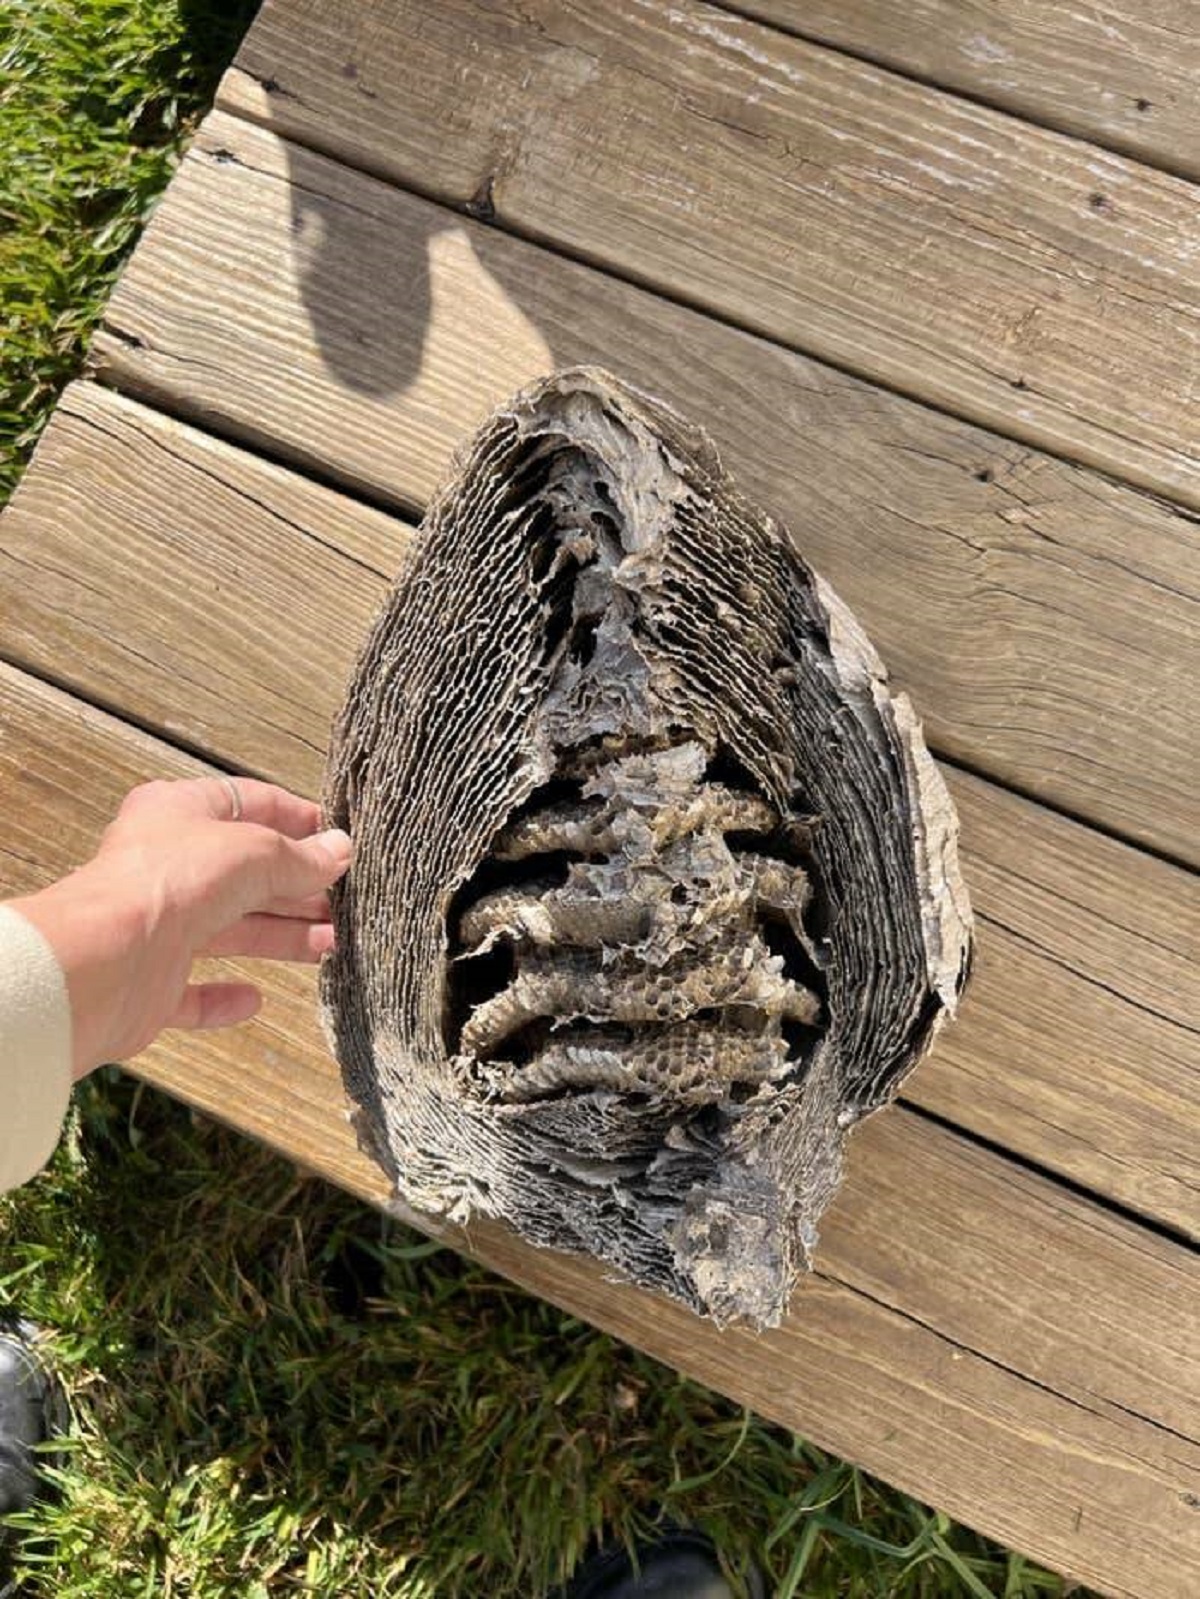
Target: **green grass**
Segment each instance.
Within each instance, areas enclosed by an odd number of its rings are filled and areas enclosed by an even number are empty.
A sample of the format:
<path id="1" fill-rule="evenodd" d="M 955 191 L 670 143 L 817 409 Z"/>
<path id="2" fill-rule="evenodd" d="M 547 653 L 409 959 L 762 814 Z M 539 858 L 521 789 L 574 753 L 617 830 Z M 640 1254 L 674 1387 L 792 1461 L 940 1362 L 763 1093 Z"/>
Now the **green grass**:
<path id="1" fill-rule="evenodd" d="M 4 0 L 0 7 L 0 504 L 11 491 L 65 382 L 78 371 L 84 346 L 125 258 L 177 161 L 182 142 L 204 108 L 255 7 L 253 0 Z"/>
<path id="2" fill-rule="evenodd" d="M 565 1574 L 601 1529 L 632 1537 L 663 1515 L 709 1528 L 737 1568 L 753 1557 L 769 1570 L 774 1596 L 1032 1596 L 1061 1594 L 1060 1581 L 444 1251 L 111 1071 L 82 1089 L 72 1131 L 45 1177 L 0 1204 L 0 1309 L 18 1309 L 54 1331 L 49 1353 L 69 1393 L 73 1424 L 52 1497 L 12 1526 L 14 1557 L 31 1599 L 257 1598 L 261 1595 L 538 1597 Z M 88 332 L 254 7 L 244 0 L 2 0 L 0 49 L 0 500 L 12 488 L 63 385 L 79 368 Z"/>

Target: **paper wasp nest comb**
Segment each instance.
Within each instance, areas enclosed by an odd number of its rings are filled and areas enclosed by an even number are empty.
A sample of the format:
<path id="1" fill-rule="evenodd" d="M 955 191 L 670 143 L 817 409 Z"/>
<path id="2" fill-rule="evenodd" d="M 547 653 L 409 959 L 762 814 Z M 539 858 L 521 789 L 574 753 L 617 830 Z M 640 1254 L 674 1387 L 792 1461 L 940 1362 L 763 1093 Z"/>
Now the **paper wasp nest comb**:
<path id="1" fill-rule="evenodd" d="M 526 389 L 484 423 L 428 511 L 416 550 L 366 641 L 335 728 L 325 798 L 330 821 L 352 832 L 356 858 L 334 901 L 337 947 L 322 970 L 323 1019 L 357 1109 L 358 1132 L 411 1206 L 464 1220 L 474 1211 L 504 1218 L 535 1243 L 588 1253 L 720 1320 L 777 1324 L 837 1182 L 848 1128 L 890 1098 L 956 1003 L 970 963 L 970 912 L 957 870 L 955 813 L 906 698 L 889 696 L 883 667 L 852 615 L 798 554 L 787 532 L 737 494 L 708 437 L 665 406 L 594 368 L 572 368 Z"/>

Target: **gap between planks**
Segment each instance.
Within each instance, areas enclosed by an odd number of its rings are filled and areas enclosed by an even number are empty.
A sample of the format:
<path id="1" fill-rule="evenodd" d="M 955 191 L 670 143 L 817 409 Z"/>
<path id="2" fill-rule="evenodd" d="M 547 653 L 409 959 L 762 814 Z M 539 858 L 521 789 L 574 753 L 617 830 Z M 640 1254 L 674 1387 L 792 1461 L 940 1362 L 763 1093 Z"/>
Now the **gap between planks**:
<path id="1" fill-rule="evenodd" d="M 1111 0 L 1102 8 L 1082 8 L 1073 0 L 975 0 L 969 8 L 957 0 L 910 0 L 902 7 L 885 0 L 717 0 L 721 12 L 767 24 L 797 38 L 835 49 L 935 89 L 946 90 L 1188 179 L 1200 179 L 1200 26 L 1192 0 L 1165 0 L 1151 17 L 1140 0 Z"/>

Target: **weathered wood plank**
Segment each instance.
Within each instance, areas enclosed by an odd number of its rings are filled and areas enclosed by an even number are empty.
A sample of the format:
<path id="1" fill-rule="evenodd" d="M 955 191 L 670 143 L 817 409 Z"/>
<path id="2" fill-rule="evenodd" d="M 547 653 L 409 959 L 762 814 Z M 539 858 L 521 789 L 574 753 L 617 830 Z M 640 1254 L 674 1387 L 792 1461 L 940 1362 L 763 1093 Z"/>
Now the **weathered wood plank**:
<path id="1" fill-rule="evenodd" d="M 479 0 L 268 0 L 217 103 L 360 166 L 490 218 L 963 416 L 1200 506 L 1194 411 L 1200 320 L 1200 234 L 1193 188 L 1183 180 L 716 9 L 697 0 L 613 0 L 602 6 L 534 0 L 516 7 Z"/>
<path id="2" fill-rule="evenodd" d="M 318 789 L 335 693 L 386 589 L 381 573 L 400 568 L 409 527 L 172 420 L 88 386 L 76 386 L 50 424 L 54 435 L 1 520 L 0 652 L 183 744 L 303 788 Z"/>
<path id="3" fill-rule="evenodd" d="M 981 923 L 976 979 L 960 1025 L 943 1035 L 936 1055 L 906 1085 L 905 1098 L 1195 1237 L 1200 1229 L 1200 899 L 1194 878 L 964 774 L 948 774 L 964 831 L 964 866 Z"/>
<path id="4" fill-rule="evenodd" d="M 1192 0 L 1111 0 L 1102 7 L 1083 7 L 1070 0 L 951 0 L 912 0 L 900 7 L 889 0 L 722 0 L 722 7 L 918 77 L 1194 179 L 1200 176 L 1200 14 Z"/>
<path id="5" fill-rule="evenodd" d="M 389 187 L 219 113 L 208 121 L 115 295 L 94 355 L 110 380 L 392 503 L 419 509 L 445 470 L 454 446 L 515 386 L 568 361 L 595 361 L 666 397 L 709 428 L 746 489 L 793 527 L 808 555 L 864 619 L 896 677 L 920 706 L 935 749 L 1179 858 L 1200 862 L 1194 795 L 1200 788 L 1200 747 L 1192 735 L 1188 688 L 1200 675 L 1200 543 L 1193 518 L 1159 501 L 910 402 Z"/>
<path id="6" fill-rule="evenodd" d="M 314 793 L 319 787 L 328 725 L 357 646 L 412 538 L 408 524 L 351 502 L 96 385 L 70 388 L 0 529 L 0 652 L 230 764 Z M 965 867 L 982 923 L 976 984 L 963 1017 L 907 1087 L 908 1098 L 1179 1231 L 1200 1234 L 1200 913 L 1189 875 L 978 779 L 951 773 L 964 827 Z"/>
<path id="7" fill-rule="evenodd" d="M 848 1182 L 829 1214 L 819 1273 L 802 1286 L 789 1323 L 766 1337 L 717 1332 L 676 1307 L 606 1281 L 592 1263 L 530 1248 L 496 1225 L 440 1234 L 530 1288 L 987 1531 L 1114 1595 L 1184 1597 L 1200 1579 L 1196 1495 L 1200 1474 L 1195 1374 L 1200 1348 L 1197 1256 L 901 1110 L 874 1119 L 854 1141 Z M 244 963 L 268 991 L 263 1017 L 233 1034 L 170 1035 L 137 1062 L 137 1073 L 378 1205 L 387 1200 L 379 1174 L 354 1147 L 333 1065 L 317 1033 L 311 975 L 303 971 Z M 26 891 L 85 857 L 125 790 L 144 776 L 195 773 L 200 763 L 6 666 L 0 668 L 0 791 L 6 799 L 0 845 L 0 894 Z"/>

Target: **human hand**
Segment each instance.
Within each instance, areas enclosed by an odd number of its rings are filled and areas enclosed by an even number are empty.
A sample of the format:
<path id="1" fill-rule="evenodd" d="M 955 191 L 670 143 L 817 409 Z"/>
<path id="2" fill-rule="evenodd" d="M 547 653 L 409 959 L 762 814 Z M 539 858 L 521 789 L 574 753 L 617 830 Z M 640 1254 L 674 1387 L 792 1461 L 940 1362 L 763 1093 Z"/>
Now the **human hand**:
<path id="1" fill-rule="evenodd" d="M 319 807 L 275 786 L 245 778 L 153 781 L 130 791 L 92 860 L 45 890 L 11 903 L 48 939 L 66 975 L 73 1025 L 73 1069 L 77 1080 L 105 1061 L 126 1059 L 149 1045 L 163 1028 L 208 1029 L 248 1020 L 260 1008 L 261 994 L 251 983 L 189 983 L 192 962 L 200 955 L 247 956 L 314 962 L 333 945 L 326 890 L 346 871 L 351 853 L 349 836 L 337 830 L 322 832 Z"/>

